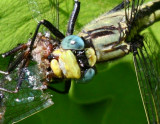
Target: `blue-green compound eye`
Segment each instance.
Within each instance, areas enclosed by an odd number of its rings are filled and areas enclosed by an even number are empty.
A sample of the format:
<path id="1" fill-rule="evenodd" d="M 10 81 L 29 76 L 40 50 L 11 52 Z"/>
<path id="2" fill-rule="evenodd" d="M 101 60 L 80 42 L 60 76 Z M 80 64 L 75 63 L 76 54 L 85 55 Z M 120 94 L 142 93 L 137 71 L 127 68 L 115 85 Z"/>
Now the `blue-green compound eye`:
<path id="1" fill-rule="evenodd" d="M 65 37 L 61 43 L 62 48 L 65 49 L 82 50 L 84 49 L 84 41 L 79 37 L 75 35 L 70 35 L 66 37 Z"/>
<path id="2" fill-rule="evenodd" d="M 86 71 L 83 78 L 79 80 L 77 80 L 77 83 L 84 83 L 89 81 L 93 78 L 95 74 L 95 70 L 92 68 L 90 68 L 87 70 Z"/>

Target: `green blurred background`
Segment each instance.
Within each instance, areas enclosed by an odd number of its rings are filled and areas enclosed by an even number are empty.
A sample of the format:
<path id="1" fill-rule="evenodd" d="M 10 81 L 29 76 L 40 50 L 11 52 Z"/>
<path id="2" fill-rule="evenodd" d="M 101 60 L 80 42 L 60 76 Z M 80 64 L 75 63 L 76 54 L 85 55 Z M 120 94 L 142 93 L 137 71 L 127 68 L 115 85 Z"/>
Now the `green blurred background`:
<path id="1" fill-rule="evenodd" d="M 132 55 L 130 54 L 120 59 L 112 62 L 104 63 L 97 65 L 97 74 L 95 78 L 90 83 L 84 84 L 77 84 L 73 82 L 70 90 L 69 94 L 65 95 L 59 94 L 52 91 L 54 104 L 53 106 L 26 119 L 17 124 L 26 124 L 30 123 L 41 124 L 103 124 L 142 124 L 147 123 L 137 84 L 136 77 L 132 60 Z M 29 9 L 27 4 L 27 0 L 4 0 L 0 2 L 0 54 L 14 47 L 19 43 L 27 42 L 28 39 L 35 30 L 37 23 L 33 20 L 31 11 Z M 88 23 L 99 15 L 111 9 L 115 6 L 119 4 L 123 0 L 80 0 L 81 4 L 81 10 L 76 23 L 75 34 L 79 32 L 84 25 Z M 73 7 L 73 0 L 61 0 L 60 7 L 60 30 L 65 34 L 68 19 Z M 47 0 L 38 0 L 47 4 L 41 4 L 40 9 L 43 8 L 45 11 L 41 18 L 49 19 L 52 15 L 54 10 L 50 11 Z M 155 38 L 158 38 L 158 31 L 160 31 L 159 23 L 158 22 L 144 32 L 152 32 Z M 1 64 L 0 65 L 0 69 L 4 68 L 5 61 L 0 57 Z M 60 87 L 64 84 L 54 84 Z"/>

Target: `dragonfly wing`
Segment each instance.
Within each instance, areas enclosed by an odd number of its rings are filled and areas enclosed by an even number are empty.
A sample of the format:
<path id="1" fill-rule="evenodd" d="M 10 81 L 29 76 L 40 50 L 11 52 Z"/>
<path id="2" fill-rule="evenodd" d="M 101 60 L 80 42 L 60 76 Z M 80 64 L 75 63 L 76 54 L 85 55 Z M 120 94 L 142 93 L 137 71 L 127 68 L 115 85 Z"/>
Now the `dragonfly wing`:
<path id="1" fill-rule="evenodd" d="M 106 13 L 108 14 L 121 10 L 125 8 L 125 6 L 126 6 L 131 2 L 128 0 L 126 0 L 124 1 L 118 5 L 108 12 Z"/>
<path id="2" fill-rule="evenodd" d="M 0 110 L 2 118 L 3 123 L 10 123 L 17 122 L 40 111 L 53 105 L 53 102 L 51 98 L 53 96 L 46 91 L 41 90 L 44 88 L 44 87 L 41 81 L 39 80 L 41 79 L 40 75 L 36 66 L 32 66 L 34 67 L 23 68 L 25 69 L 23 70 L 25 74 L 21 88 L 19 92 L 17 93 L 12 93 L 4 92 L 0 91 L 1 96 L 2 96 L 0 100 Z M 12 90 L 12 92 L 15 88 L 17 83 L 18 71 L 14 71 L 12 74 L 2 77 L 0 83 L 1 88 L 4 88 L 8 90 Z"/>
<path id="3" fill-rule="evenodd" d="M 27 0 L 28 4 L 28 6 L 31 12 L 33 17 L 35 20 L 36 21 L 38 22 L 43 19 L 46 19 L 54 23 L 56 20 L 57 22 L 57 18 L 59 18 L 58 15 L 59 4 L 59 0 L 51 0 L 53 1 L 45 0 Z"/>
<path id="4" fill-rule="evenodd" d="M 29 9 L 31 10 L 29 11 L 33 14 L 31 14 L 33 18 L 37 23 L 42 20 L 44 19 L 50 21 L 54 26 L 58 28 L 59 26 L 59 0 L 51 0 L 53 1 L 47 0 L 27 0 Z"/>
<path id="5" fill-rule="evenodd" d="M 144 0 L 127 0 L 129 1 L 129 5 L 128 2 L 125 0 L 124 0 L 125 10 L 125 14 L 127 23 L 130 28 L 129 27 L 129 31 L 134 21 L 137 17 L 137 15 L 140 9 L 140 7 L 144 2 Z"/>
<path id="6" fill-rule="evenodd" d="M 60 29 L 62 33 L 66 32 L 66 28 L 65 30 L 64 26 L 65 28 L 68 23 L 68 20 L 73 7 L 73 2 L 75 1 L 65 0 L 25 0 L 28 2 L 28 6 L 32 16 L 35 21 L 38 22 L 44 19 L 49 21 L 50 22 L 58 29 Z M 42 30 L 40 29 L 42 32 L 48 31 L 48 29 L 45 29 L 43 26 Z"/>
<path id="7" fill-rule="evenodd" d="M 143 42 L 143 46 L 139 48 L 137 48 L 136 52 L 135 52 L 133 57 L 136 73 L 138 81 L 139 88 L 142 100 L 146 114 L 146 115 L 148 122 L 148 123 L 152 123 L 156 124 L 159 123 L 160 117 L 160 45 L 154 40 L 151 41 L 151 40 L 144 39 Z"/>

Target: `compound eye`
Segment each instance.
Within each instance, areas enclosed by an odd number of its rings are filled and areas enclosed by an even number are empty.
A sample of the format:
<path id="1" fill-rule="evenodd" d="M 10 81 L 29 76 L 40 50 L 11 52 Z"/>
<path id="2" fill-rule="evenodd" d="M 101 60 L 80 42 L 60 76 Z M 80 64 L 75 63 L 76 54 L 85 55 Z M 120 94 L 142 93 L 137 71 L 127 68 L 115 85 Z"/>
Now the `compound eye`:
<path id="1" fill-rule="evenodd" d="M 93 78 L 95 74 L 95 70 L 93 68 L 89 68 L 85 73 L 83 78 L 82 79 L 83 82 L 85 82 L 89 81 Z"/>
<path id="2" fill-rule="evenodd" d="M 70 35 L 66 37 L 65 37 L 62 42 L 61 45 L 62 48 L 64 49 L 79 50 L 83 50 L 84 48 L 84 41 L 79 37 L 75 35 Z"/>
<path id="3" fill-rule="evenodd" d="M 95 74 L 95 70 L 92 68 L 87 69 L 84 73 L 84 77 L 80 78 L 82 79 L 76 80 L 77 83 L 89 83 L 87 82 L 91 81 Z"/>

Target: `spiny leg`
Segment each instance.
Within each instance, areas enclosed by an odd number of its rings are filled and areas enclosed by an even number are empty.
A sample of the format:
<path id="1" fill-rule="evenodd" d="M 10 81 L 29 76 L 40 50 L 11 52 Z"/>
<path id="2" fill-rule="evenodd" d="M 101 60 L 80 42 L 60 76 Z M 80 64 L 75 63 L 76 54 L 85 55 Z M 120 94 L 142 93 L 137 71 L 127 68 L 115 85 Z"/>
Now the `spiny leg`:
<path id="1" fill-rule="evenodd" d="M 29 59 L 24 57 L 23 60 L 19 61 L 21 62 L 21 64 L 19 68 L 19 72 L 17 72 L 18 76 L 18 80 L 17 85 L 14 91 L 13 91 L 0 87 L 0 91 L 2 91 L 12 93 L 17 93 L 19 90 L 22 84 L 24 79 L 22 78 L 24 78 L 24 74 L 25 74 L 23 69 L 25 69 L 23 68 L 28 66 L 28 63 Z"/>
<path id="2" fill-rule="evenodd" d="M 27 51 L 22 51 L 22 53 L 18 56 L 16 60 L 10 64 L 9 65 L 8 70 L 7 68 L 7 72 L 1 71 L 0 72 L 1 74 L 5 74 L 6 75 L 13 71 L 21 62 L 21 65 L 19 69 L 19 76 L 18 74 L 19 78 L 17 84 L 17 86 L 14 91 L 9 90 L 4 88 L 0 88 L 1 91 L 3 91 L 11 93 L 17 93 L 21 85 L 23 80 L 19 80 L 23 78 L 24 74 L 24 72 L 22 75 L 22 70 L 24 67 L 28 59 L 29 51 L 30 50 L 25 50 Z M 17 51 L 26 49 L 28 46 L 28 44 L 24 44 L 20 45 L 13 49 L 7 52 L 2 55 L 4 57 L 8 56 L 17 52 Z"/>
<path id="3" fill-rule="evenodd" d="M 130 1 L 131 0 L 126 0 L 124 1 L 115 7 L 106 14 L 108 14 L 121 10 L 127 5 L 129 5 Z"/>
<path id="4" fill-rule="evenodd" d="M 8 71 L 9 73 L 13 71 L 22 61 L 23 60 L 28 58 L 29 53 L 28 49 L 27 51 L 22 52 L 18 57 L 13 63 L 13 64 L 10 65 L 8 69 Z"/>
<path id="5" fill-rule="evenodd" d="M 74 8 L 70 17 L 69 23 L 68 24 L 67 35 L 72 35 L 74 30 L 74 26 L 80 10 L 80 2 L 78 0 L 74 0 L 75 4 L 74 2 Z"/>
<path id="6" fill-rule="evenodd" d="M 26 44 L 22 44 L 5 53 L 2 54 L 3 59 L 4 58 L 15 53 L 20 50 L 25 50 L 28 46 L 27 42 Z M 20 56 L 16 59 L 18 59 L 17 62 L 14 62 L 10 64 L 9 69 L 8 67 L 7 71 L 1 71 L 0 69 L 0 74 L 5 74 L 6 75 L 10 73 L 10 69 L 11 71 L 13 68 L 13 71 L 16 66 L 18 61 L 19 62 L 22 62 L 20 60 L 22 59 L 23 55 Z M 14 63 L 16 64 L 13 64 Z M 19 64 L 20 63 L 18 63 L 18 64 Z"/>
<path id="7" fill-rule="evenodd" d="M 18 80 L 18 81 L 15 91 L 16 94 L 18 92 L 23 82 L 24 78 L 24 76 L 25 74 L 23 69 L 25 69 L 23 68 L 28 66 L 28 63 L 29 59 L 27 58 L 25 59 L 24 59 L 21 66 L 20 65 L 19 73 L 18 77 L 19 75 Z"/>
<path id="8" fill-rule="evenodd" d="M 62 39 L 65 37 L 61 32 L 48 21 L 47 20 L 43 20 L 39 22 L 36 29 L 31 42 L 30 47 L 30 51 L 31 53 L 35 40 L 39 30 L 40 26 L 43 25 L 51 31 L 51 33 L 53 33 L 57 38 Z"/>
<path id="9" fill-rule="evenodd" d="M 6 72 L 4 71 L 0 71 L 1 74 L 5 74 L 6 75 L 13 71 L 22 61 L 24 58 L 28 58 L 29 53 L 28 49 L 27 51 L 22 52 L 17 58 L 14 62 L 11 63 Z"/>
<path id="10" fill-rule="evenodd" d="M 20 50 L 23 50 L 27 48 L 28 46 L 27 42 L 26 44 L 21 44 L 11 50 L 7 52 L 2 54 L 2 57 L 6 57 L 15 53 Z"/>

